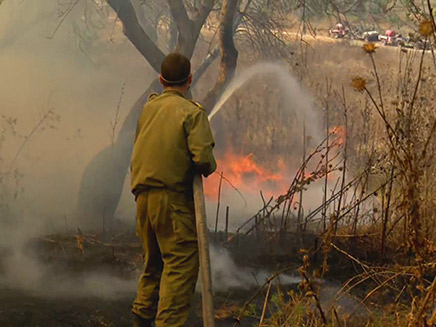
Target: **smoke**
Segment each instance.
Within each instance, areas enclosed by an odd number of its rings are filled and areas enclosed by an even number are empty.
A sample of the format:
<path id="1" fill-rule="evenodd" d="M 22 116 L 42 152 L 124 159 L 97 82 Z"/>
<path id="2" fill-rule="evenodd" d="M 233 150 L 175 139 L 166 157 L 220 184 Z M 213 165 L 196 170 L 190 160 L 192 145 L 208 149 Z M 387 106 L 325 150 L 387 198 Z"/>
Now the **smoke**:
<path id="1" fill-rule="evenodd" d="M 125 91 L 121 101 L 118 129 L 132 105 L 154 76 L 144 60 L 122 34 L 121 30 L 110 17 L 103 17 L 100 22 L 107 24 L 100 27 L 87 25 L 91 21 L 83 22 L 85 9 L 80 2 L 59 28 L 53 38 L 49 39 L 59 24 L 56 2 L 47 0 L 36 1 L 6 1 L 0 8 L 0 48 L 0 67 L 3 77 L 0 82 L 0 96 L 2 100 L 2 115 L 16 119 L 16 134 L 5 139 L 1 150 L 2 168 L 9 168 L 13 157 L 30 132 L 37 124 L 45 112 L 52 110 L 59 119 L 43 126 L 32 135 L 12 167 L 23 175 L 19 188 L 25 190 L 14 207 L 38 214 L 38 219 L 49 216 L 54 220 L 67 214 L 69 223 L 73 225 L 70 215 L 75 208 L 81 175 L 86 165 L 97 152 L 109 144 L 117 105 L 120 99 L 122 86 L 125 82 Z"/>
<path id="2" fill-rule="evenodd" d="M 83 22 L 85 9 L 82 4 L 77 5 L 61 25 L 52 39 L 48 39 L 54 32 L 59 22 L 56 3 L 48 0 L 34 1 L 6 1 L 0 8 L 0 49 L 0 67 L 3 77 L 0 82 L 0 97 L 2 101 L 2 114 L 17 119 L 17 134 L 8 138 L 1 150 L 2 165 L 9 167 L 13 156 L 45 112 L 52 109 L 59 119 L 32 135 L 13 166 L 24 176 L 19 186 L 25 190 L 16 206 L 55 219 L 60 215 L 70 216 L 75 207 L 81 175 L 85 167 L 95 154 L 110 143 L 113 122 L 123 83 L 125 87 L 118 119 L 118 128 L 134 102 L 154 76 L 150 68 L 133 47 L 122 35 L 121 29 L 107 16 L 100 19 L 107 24 L 101 28 L 87 25 L 91 21 Z"/>
<path id="3" fill-rule="evenodd" d="M 130 296 L 135 292 L 137 283 L 135 279 L 124 279 L 104 271 L 97 271 L 85 272 L 81 274 L 69 274 L 66 269 L 61 270 L 57 267 L 43 264 L 32 256 L 25 253 L 22 248 L 12 249 L 12 253 L 3 260 L 2 264 L 4 268 L 0 277 L 0 287 L 25 291 L 41 296 L 48 297 L 96 297 L 110 299 L 119 298 Z"/>
<path id="4" fill-rule="evenodd" d="M 124 37 L 120 26 L 109 12 L 97 11 L 88 3 L 80 1 L 60 25 L 59 12 L 64 12 L 65 8 L 60 8 L 53 0 L 21 1 L 4 1 L 0 7 L 0 68 L 2 75 L 0 82 L 1 113 L 0 118 L 0 188 L 2 192 L 0 202 L 0 281 L 3 286 L 49 294 L 83 294 L 113 296 L 125 289 L 134 290 L 137 281 L 125 281 L 106 273 L 90 273 L 84 276 L 72 276 L 67 273 L 55 274 L 55 267 L 40 262 L 25 248 L 32 238 L 54 233 L 76 231 L 76 223 L 73 218 L 82 174 L 86 166 L 96 153 L 110 144 L 117 105 L 121 102 L 116 133 L 131 107 L 153 78 L 155 74 L 138 52 Z M 47 112 L 54 113 L 40 124 Z M 135 216 L 127 216 L 132 225 Z M 126 87 L 120 102 L 123 83 Z"/>
<path id="5" fill-rule="evenodd" d="M 279 64 L 265 62 L 261 62 L 243 71 L 239 76 L 235 77 L 231 83 L 227 88 L 209 115 L 210 121 L 220 111 L 223 106 L 236 91 L 242 87 L 255 76 L 260 75 L 274 75 L 277 80 L 276 84 L 280 88 L 283 102 L 286 109 L 292 112 L 296 115 L 296 119 L 301 122 L 305 122 L 309 126 L 311 126 L 312 137 L 317 141 L 321 141 L 322 137 L 320 133 L 320 120 L 317 114 L 313 97 L 309 93 L 305 91 L 296 78 L 289 73 L 287 68 Z"/>
<path id="6" fill-rule="evenodd" d="M 224 215 L 226 206 L 230 206 L 230 228 L 234 230 L 245 220 L 256 213 L 272 196 L 276 197 L 282 194 L 286 193 L 297 169 L 302 164 L 303 150 L 301 145 L 304 135 L 310 138 L 310 145 L 306 151 L 310 151 L 311 147 L 318 145 L 325 138 L 319 112 L 314 98 L 289 71 L 288 66 L 281 63 L 261 62 L 243 69 L 233 80 L 227 88 L 209 115 L 213 128 L 215 119 L 219 117 L 223 109 L 230 109 L 226 105 L 232 97 L 239 91 L 247 97 L 254 96 L 253 92 L 260 91 L 264 86 L 251 83 L 255 79 L 272 83 L 276 92 L 270 96 L 278 98 L 274 102 L 283 113 L 277 112 L 267 108 L 262 111 L 269 113 L 292 117 L 293 126 L 289 126 L 285 135 L 278 133 L 269 134 L 271 144 L 270 148 L 264 148 L 270 143 L 262 140 L 262 133 L 266 139 L 268 129 L 273 129 L 277 126 L 266 125 L 262 127 L 257 124 L 259 138 L 262 144 L 258 146 L 259 162 L 277 162 L 268 167 L 257 162 L 255 154 L 251 159 L 243 153 L 236 155 L 237 149 L 219 149 L 220 157 L 218 168 L 228 179 L 223 181 L 221 196 L 221 214 L 219 218 L 219 229 L 224 228 Z M 218 195 L 219 175 L 213 175 L 206 180 L 205 189 L 208 194 L 209 209 L 208 213 L 209 219 L 216 216 L 216 206 Z M 306 192 L 304 208 L 307 212 L 321 204 L 323 193 L 321 183 L 314 183 Z M 257 121 L 251 117 L 250 108 L 244 108 L 243 112 L 247 115 L 246 121 Z M 241 128 L 234 123 L 234 119 L 227 119 L 223 126 L 231 124 L 232 128 Z M 274 146 L 280 143 L 287 144 L 285 157 L 284 148 L 279 146 L 279 152 L 274 150 Z M 283 139 L 283 137 L 292 138 L 292 142 Z M 248 102 L 245 106 L 253 106 L 253 102 Z M 221 133 L 225 134 L 225 129 L 221 128 Z M 267 155 L 270 160 L 262 158 Z"/>
<path id="7" fill-rule="evenodd" d="M 263 269 L 252 269 L 238 266 L 233 259 L 228 251 L 223 248 L 218 248 L 215 246 L 210 247 L 211 260 L 211 267 L 213 286 L 215 290 L 225 291 L 231 289 L 251 289 L 263 284 L 266 280 L 274 274 L 274 272 Z M 280 279 L 282 284 L 287 285 L 297 284 L 301 282 L 301 278 L 297 276 L 281 275 Z"/>
<path id="8" fill-rule="evenodd" d="M 48 297 L 81 297 L 88 296 L 104 298 L 118 298 L 133 295 L 136 291 L 138 275 L 133 274 L 125 278 L 103 271 L 86 271 L 79 274 L 70 272 L 56 264 L 44 264 L 22 246 L 14 248 L 8 247 L 7 253 L 3 253 L 3 258 L 0 262 L 0 287 L 27 291 Z M 226 249 L 211 246 L 211 269 L 213 286 L 215 290 L 226 291 L 230 289 L 242 289 L 247 290 L 255 288 L 266 281 L 275 272 L 262 269 L 239 267 Z M 299 283 L 302 278 L 296 276 L 281 275 L 280 280 L 283 285 L 290 285 Z"/>

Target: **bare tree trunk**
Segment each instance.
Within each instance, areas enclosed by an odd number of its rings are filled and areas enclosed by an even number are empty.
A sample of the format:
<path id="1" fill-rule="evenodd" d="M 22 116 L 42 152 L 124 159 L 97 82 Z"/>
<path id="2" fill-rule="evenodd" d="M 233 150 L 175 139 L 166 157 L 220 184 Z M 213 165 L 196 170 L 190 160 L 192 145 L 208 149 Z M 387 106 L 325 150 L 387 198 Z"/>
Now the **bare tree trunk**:
<path id="1" fill-rule="evenodd" d="M 107 223 L 106 229 L 110 229 L 112 219 L 119 202 L 125 178 L 127 173 L 136 131 L 136 125 L 149 94 L 160 90 L 160 84 L 156 78 L 135 103 L 122 125 L 117 139 L 113 145 L 109 145 L 95 156 L 87 166 L 82 176 L 77 211 L 78 222 L 81 227 L 95 229 L 101 226 L 101 219 L 103 214 Z"/>
<path id="2" fill-rule="evenodd" d="M 179 35 L 176 24 L 173 22 L 171 22 L 169 28 L 170 37 L 169 40 L 168 45 L 168 49 L 171 51 L 175 51 L 177 45 L 178 35 Z"/>
<path id="3" fill-rule="evenodd" d="M 238 0 L 223 0 L 220 23 L 220 27 L 219 31 L 220 39 L 221 63 L 219 76 L 215 85 L 208 93 L 203 102 L 204 106 L 210 110 L 211 110 L 216 102 L 221 96 L 227 85 L 234 76 L 237 64 L 238 52 L 234 44 L 234 22 L 236 10 L 238 6 Z"/>
<path id="4" fill-rule="evenodd" d="M 144 31 L 156 45 L 158 40 L 157 25 L 158 20 L 159 22 L 159 18 L 158 16 L 155 20 L 151 20 L 146 14 L 146 11 L 141 9 L 141 3 L 137 0 L 131 2 L 135 10 L 138 22 L 140 23 L 144 30 Z"/>
<path id="5" fill-rule="evenodd" d="M 203 0 L 193 19 L 190 19 L 186 10 L 183 0 L 167 0 L 178 31 L 178 43 L 176 49 L 179 52 L 190 58 L 192 57 L 201 29 L 214 5 L 216 1 L 212 0 Z"/>
<path id="6" fill-rule="evenodd" d="M 168 0 L 170 7 L 172 15 L 176 24 L 177 28 L 180 32 L 178 35 L 178 44 L 175 50 L 181 53 L 188 57 L 192 56 L 199 33 L 196 33 L 196 27 L 192 20 L 188 16 L 183 0 Z"/>
<path id="7" fill-rule="evenodd" d="M 126 36 L 143 56 L 153 68 L 156 72 L 160 72 L 160 66 L 165 56 L 164 54 L 145 32 L 139 22 L 135 10 L 130 1 L 122 0 L 108 0 L 108 3 L 115 12 L 122 23 L 124 27 L 124 33 Z"/>
<path id="8" fill-rule="evenodd" d="M 203 74 L 208 69 L 210 65 L 218 56 L 220 52 L 219 47 L 216 47 L 212 52 L 208 54 L 201 64 L 197 69 L 193 75 L 193 81 L 191 85 L 192 88 L 195 88 L 195 86 Z"/>

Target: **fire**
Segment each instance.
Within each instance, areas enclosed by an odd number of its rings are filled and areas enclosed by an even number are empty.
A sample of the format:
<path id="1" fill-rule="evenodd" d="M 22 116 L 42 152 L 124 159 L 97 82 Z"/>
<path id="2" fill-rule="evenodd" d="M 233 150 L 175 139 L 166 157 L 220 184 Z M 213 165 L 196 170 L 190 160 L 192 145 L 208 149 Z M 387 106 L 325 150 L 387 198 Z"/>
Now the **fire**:
<path id="1" fill-rule="evenodd" d="M 346 135 L 346 131 L 344 127 L 345 126 L 336 126 L 332 128 L 330 128 L 329 132 L 335 139 L 337 145 L 339 146 L 343 146 L 345 143 Z"/>
<path id="2" fill-rule="evenodd" d="M 276 197 L 286 193 L 292 180 L 293 174 L 295 174 L 298 168 L 298 159 L 293 163 L 287 163 L 281 158 L 277 159 L 277 156 L 271 156 L 275 162 L 276 169 L 270 168 L 258 163 L 256 156 L 252 153 L 245 155 L 235 153 L 232 149 L 230 149 L 217 159 L 218 168 L 217 172 L 205 180 L 204 188 L 205 194 L 208 198 L 217 199 L 219 188 L 220 180 L 224 189 L 235 188 L 244 195 L 254 195 L 258 196 L 260 191 L 268 198 L 272 196 Z M 329 144 L 338 149 L 344 146 L 346 138 L 346 132 L 344 126 L 336 126 L 329 130 L 331 136 Z M 304 171 L 305 178 L 316 180 L 324 177 L 317 173 L 313 173 L 313 164 L 309 164 Z M 335 172 L 330 172 L 327 176 L 328 180 L 333 181 L 337 180 L 338 176 Z M 329 169 L 333 167 L 333 163 L 329 163 Z M 219 177 L 223 173 L 223 180 Z M 324 160 L 324 156 L 321 156 L 321 160 Z"/>
<path id="3" fill-rule="evenodd" d="M 205 192 L 206 196 L 215 198 L 218 192 L 221 172 L 226 181 L 223 181 L 223 186 L 227 181 L 244 194 L 251 193 L 255 194 L 261 190 L 269 194 L 276 195 L 280 194 L 286 190 L 286 182 L 285 178 L 286 166 L 283 160 L 278 160 L 278 173 L 257 163 L 254 154 L 242 155 L 235 154 L 233 151 L 227 151 L 222 158 L 217 159 L 218 169 L 219 172 L 208 178 L 205 182 Z"/>

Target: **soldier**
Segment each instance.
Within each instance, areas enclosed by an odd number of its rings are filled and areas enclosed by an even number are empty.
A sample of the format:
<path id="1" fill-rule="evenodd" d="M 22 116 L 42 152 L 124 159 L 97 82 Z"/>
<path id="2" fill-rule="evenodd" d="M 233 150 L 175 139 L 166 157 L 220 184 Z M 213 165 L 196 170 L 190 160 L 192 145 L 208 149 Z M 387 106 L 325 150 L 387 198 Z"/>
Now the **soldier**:
<path id="1" fill-rule="evenodd" d="M 154 320 L 157 327 L 180 327 L 185 326 L 198 275 L 199 263 L 193 197 L 193 178 L 196 173 L 201 173 L 206 177 L 214 172 L 216 164 L 213 154 L 214 141 L 206 112 L 199 104 L 186 98 L 192 79 L 189 59 L 177 52 L 167 56 L 163 61 L 159 78 L 164 90 L 161 95 L 153 94 L 144 107 L 138 125 L 131 163 L 132 191 L 136 197 L 137 207 L 137 233 L 142 242 L 145 255 L 145 270 L 139 281 L 137 297 L 133 304 L 134 326 L 150 326 Z"/>

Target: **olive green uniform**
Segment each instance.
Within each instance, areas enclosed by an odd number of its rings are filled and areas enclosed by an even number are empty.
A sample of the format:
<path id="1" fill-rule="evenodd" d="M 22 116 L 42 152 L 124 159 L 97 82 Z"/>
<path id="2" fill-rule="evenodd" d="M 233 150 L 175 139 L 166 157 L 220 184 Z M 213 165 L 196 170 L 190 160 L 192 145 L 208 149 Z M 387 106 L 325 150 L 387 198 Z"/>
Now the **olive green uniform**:
<path id="1" fill-rule="evenodd" d="M 179 92 L 167 89 L 161 96 L 153 95 L 144 107 L 138 126 L 131 164 L 132 180 L 132 190 L 137 199 L 137 233 L 143 244 L 145 255 L 145 271 L 140 277 L 137 297 L 133 305 L 133 312 L 144 319 L 155 319 L 156 327 L 181 327 L 185 325 L 197 278 L 199 265 L 192 190 L 193 177 L 196 172 L 208 176 L 217 168 L 213 153 L 214 142 L 206 112 L 198 104 L 187 99 Z"/>

